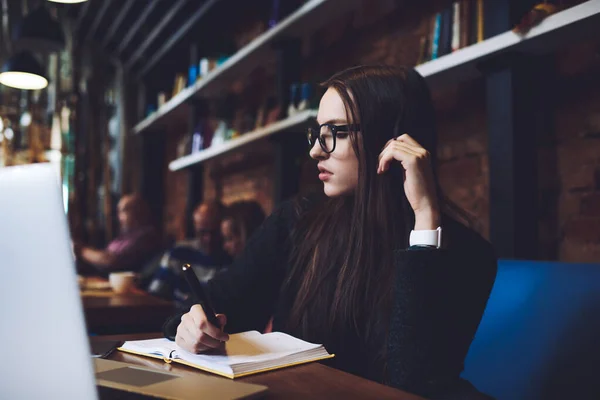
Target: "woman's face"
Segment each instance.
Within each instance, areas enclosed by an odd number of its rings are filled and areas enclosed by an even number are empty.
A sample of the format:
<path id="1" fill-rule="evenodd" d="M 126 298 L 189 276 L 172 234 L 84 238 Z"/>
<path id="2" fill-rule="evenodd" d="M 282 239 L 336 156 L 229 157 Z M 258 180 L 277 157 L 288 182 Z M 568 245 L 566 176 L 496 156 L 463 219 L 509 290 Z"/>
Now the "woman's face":
<path id="1" fill-rule="evenodd" d="M 310 155 L 313 159 L 318 160 L 319 178 L 324 183 L 324 192 L 329 197 L 334 197 L 352 193 L 358 184 L 358 160 L 351 143 L 350 137 L 347 133 L 343 132 L 337 134 L 335 149 L 332 153 L 325 153 L 317 140 L 310 151 Z M 341 97 L 335 89 L 329 88 L 321 99 L 317 119 L 319 125 L 327 123 L 338 125 L 347 125 L 353 123 L 347 120 L 345 107 Z"/>
<path id="2" fill-rule="evenodd" d="M 233 230 L 233 225 L 231 220 L 225 219 L 221 224 L 221 231 L 223 239 L 223 247 L 226 252 L 232 257 L 236 257 L 242 252 L 244 248 L 244 244 L 242 239 L 240 235 Z"/>

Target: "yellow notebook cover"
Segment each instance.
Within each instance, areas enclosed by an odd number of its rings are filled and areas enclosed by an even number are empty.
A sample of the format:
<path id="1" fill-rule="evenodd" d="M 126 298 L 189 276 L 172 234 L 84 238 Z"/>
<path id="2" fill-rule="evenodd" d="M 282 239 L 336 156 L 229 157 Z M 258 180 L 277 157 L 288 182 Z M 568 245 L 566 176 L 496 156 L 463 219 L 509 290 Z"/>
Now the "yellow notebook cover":
<path id="1" fill-rule="evenodd" d="M 224 350 L 218 353 L 202 354 L 193 354 L 179 348 L 175 343 L 165 339 L 155 339 L 125 342 L 118 350 L 138 355 L 161 359 L 167 362 L 175 362 L 232 379 L 273 370 L 330 358 L 335 356 L 328 353 L 322 345 L 306 342 L 289 335 L 278 332 L 263 334 L 256 331 L 252 331 L 230 335 L 230 340 L 226 342 Z"/>

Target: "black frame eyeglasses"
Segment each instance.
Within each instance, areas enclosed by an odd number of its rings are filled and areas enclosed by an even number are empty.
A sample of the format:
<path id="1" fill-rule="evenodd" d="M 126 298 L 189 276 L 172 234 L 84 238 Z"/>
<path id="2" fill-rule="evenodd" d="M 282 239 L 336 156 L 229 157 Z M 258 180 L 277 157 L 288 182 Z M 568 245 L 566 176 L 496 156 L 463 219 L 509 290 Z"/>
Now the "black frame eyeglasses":
<path id="1" fill-rule="evenodd" d="M 330 154 L 335 150 L 337 136 L 340 134 L 346 134 L 350 132 L 356 132 L 360 131 L 360 124 L 355 124 L 337 125 L 329 123 L 311 126 L 307 127 L 307 139 L 311 150 L 314 146 L 315 142 L 318 140 L 321 148 L 325 153 Z M 332 149 L 329 149 L 330 145 Z"/>

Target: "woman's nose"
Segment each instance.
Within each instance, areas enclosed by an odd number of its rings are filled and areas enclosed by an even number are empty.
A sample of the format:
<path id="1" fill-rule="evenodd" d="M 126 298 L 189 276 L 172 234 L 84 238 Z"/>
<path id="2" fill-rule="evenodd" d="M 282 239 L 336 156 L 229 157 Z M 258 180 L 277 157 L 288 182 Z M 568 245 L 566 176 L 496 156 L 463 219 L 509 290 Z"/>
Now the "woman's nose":
<path id="1" fill-rule="evenodd" d="M 312 147 L 309 152 L 310 157 L 314 159 L 323 159 L 327 157 L 329 155 L 325 152 L 324 152 L 320 145 L 319 141 L 317 140 Z"/>

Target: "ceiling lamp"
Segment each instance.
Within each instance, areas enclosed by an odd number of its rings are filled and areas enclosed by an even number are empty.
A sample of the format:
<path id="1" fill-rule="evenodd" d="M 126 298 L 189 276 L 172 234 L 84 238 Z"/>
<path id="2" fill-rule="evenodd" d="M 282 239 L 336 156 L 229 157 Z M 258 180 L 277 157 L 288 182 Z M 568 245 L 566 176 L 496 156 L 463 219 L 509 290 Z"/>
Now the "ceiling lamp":
<path id="1" fill-rule="evenodd" d="M 0 83 L 17 89 L 36 90 L 45 88 L 48 84 L 48 80 L 44 75 L 43 68 L 33 55 L 27 52 L 20 52 L 9 58 L 0 70 Z"/>
<path id="2" fill-rule="evenodd" d="M 17 27 L 15 31 L 14 40 L 15 46 L 21 49 L 32 50 L 38 52 L 55 52 L 60 51 L 65 48 L 65 39 L 63 31 L 58 21 L 52 17 L 46 7 L 41 6 L 29 13 Z"/>
<path id="3" fill-rule="evenodd" d="M 81 3 L 86 1 L 88 0 L 49 0 L 47 1 L 58 3 L 72 4 Z"/>

